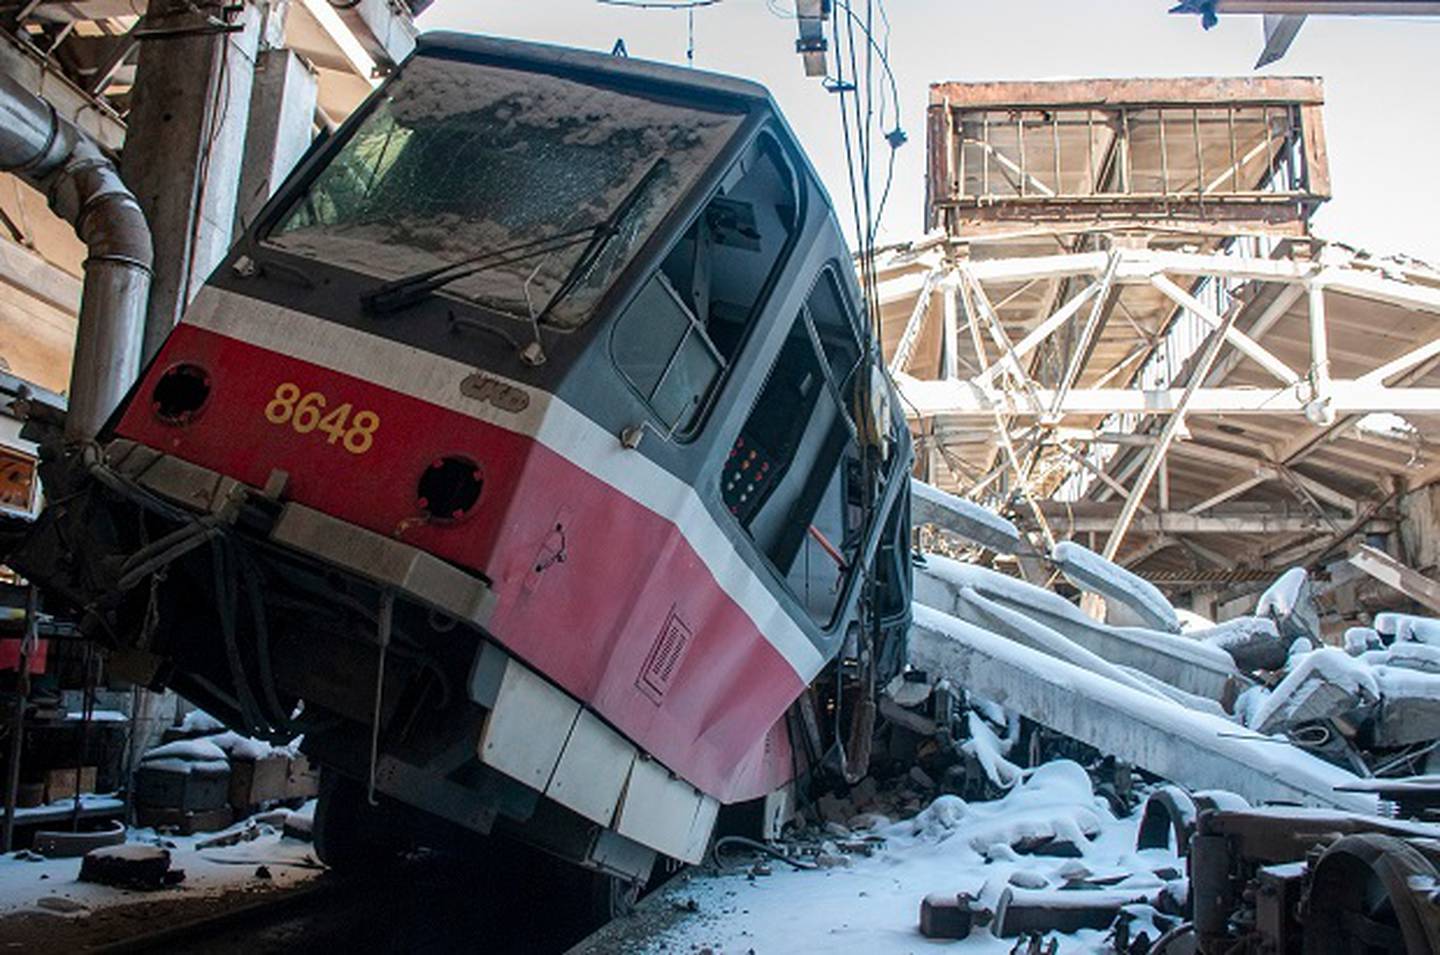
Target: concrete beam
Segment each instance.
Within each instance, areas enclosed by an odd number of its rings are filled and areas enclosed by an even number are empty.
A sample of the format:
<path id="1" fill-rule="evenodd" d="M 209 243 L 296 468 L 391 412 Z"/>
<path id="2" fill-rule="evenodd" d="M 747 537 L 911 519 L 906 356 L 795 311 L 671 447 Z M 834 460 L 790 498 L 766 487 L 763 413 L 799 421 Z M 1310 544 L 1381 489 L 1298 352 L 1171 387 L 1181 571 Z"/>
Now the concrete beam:
<path id="1" fill-rule="evenodd" d="M 237 235 L 253 222 L 261 209 L 303 155 L 311 143 L 318 95 L 318 82 L 314 73 L 298 54 L 288 48 L 262 51 L 257 58 L 236 212 L 235 231 Z"/>
<path id="2" fill-rule="evenodd" d="M 1425 606 L 1434 612 L 1440 612 L 1440 585 L 1376 548 L 1362 544 L 1348 558 L 1349 563 L 1405 596 Z"/>
<path id="3" fill-rule="evenodd" d="M 156 265 L 146 329 L 144 358 L 153 356 L 187 304 L 231 246 L 261 21 L 255 7 L 247 5 L 236 21 L 245 24 L 242 32 L 169 38 L 142 42 L 129 121 L 133 133 L 122 157 L 121 172 L 145 212 L 154 235 Z M 187 0 L 151 0 L 146 20 L 160 29 L 170 20 L 189 23 L 192 14 Z"/>
<path id="4" fill-rule="evenodd" d="M 1254 803 L 1278 801 L 1374 812 L 1374 797 L 1340 792 L 1337 787 L 1358 783 L 1358 777 L 1283 742 L 1252 734 L 1225 718 L 1156 700 L 1153 696 L 1019 644 L 932 609 L 917 605 L 909 639 L 909 663 L 935 681 L 942 677 L 976 695 L 994 701 L 1052 729 L 1192 790 L 1223 789 L 1237 792 Z"/>

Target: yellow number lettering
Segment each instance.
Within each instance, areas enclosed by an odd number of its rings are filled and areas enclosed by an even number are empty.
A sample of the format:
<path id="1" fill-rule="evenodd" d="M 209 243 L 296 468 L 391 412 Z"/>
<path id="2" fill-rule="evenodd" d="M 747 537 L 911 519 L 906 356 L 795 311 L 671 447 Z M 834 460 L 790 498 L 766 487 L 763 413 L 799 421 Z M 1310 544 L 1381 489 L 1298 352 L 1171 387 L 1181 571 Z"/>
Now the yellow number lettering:
<path id="1" fill-rule="evenodd" d="M 281 384 L 277 387 L 273 398 L 265 407 L 265 418 L 273 424 L 284 424 L 293 416 L 295 403 L 300 396 L 300 389 L 296 384 L 286 382 Z"/>
<path id="2" fill-rule="evenodd" d="M 327 443 L 334 444 L 343 437 L 346 432 L 346 424 L 352 409 L 351 403 L 347 402 L 338 406 L 319 421 L 317 428 L 327 434 Z"/>
<path id="3" fill-rule="evenodd" d="M 353 454 L 362 454 L 368 451 L 373 444 L 374 436 L 380 424 L 379 415 L 372 411 L 362 410 L 354 415 L 349 430 L 345 433 L 343 443 L 346 450 Z"/>
<path id="4" fill-rule="evenodd" d="M 303 396 L 296 406 L 292 420 L 292 426 L 297 433 L 305 434 L 315 430 L 319 423 L 326 404 L 324 396 L 317 392 L 311 392 Z"/>
<path id="5" fill-rule="evenodd" d="M 375 411 L 363 410 L 352 414 L 353 406 L 351 402 L 344 402 L 327 411 L 327 400 L 324 394 L 317 392 L 302 393 L 302 389 L 296 383 L 286 382 L 277 386 L 272 399 L 266 406 L 264 411 L 267 421 L 279 425 L 289 424 L 297 433 L 308 434 L 318 430 L 324 434 L 328 444 L 341 444 L 352 454 L 363 454 L 370 450 L 380 423 L 379 415 Z"/>

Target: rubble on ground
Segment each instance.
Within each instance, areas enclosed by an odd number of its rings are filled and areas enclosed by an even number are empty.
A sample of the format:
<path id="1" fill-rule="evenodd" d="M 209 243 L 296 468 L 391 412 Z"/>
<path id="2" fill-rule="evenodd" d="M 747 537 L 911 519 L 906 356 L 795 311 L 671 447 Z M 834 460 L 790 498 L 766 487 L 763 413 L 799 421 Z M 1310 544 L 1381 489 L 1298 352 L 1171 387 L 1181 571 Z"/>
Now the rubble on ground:
<path id="1" fill-rule="evenodd" d="M 1171 606 L 1156 588 L 1081 546 L 1062 542 L 1050 564 L 1072 588 L 1104 599 L 1099 620 L 1056 591 L 933 552 L 917 563 L 910 666 L 882 690 L 869 776 L 852 786 L 836 785 L 805 807 L 798 826 L 754 858 L 743 845 L 716 856 L 716 876 L 688 884 L 689 902 L 705 914 L 665 937 L 657 949 L 745 950 L 757 935 L 773 950 L 902 952 L 913 950 L 915 933 L 934 939 L 966 939 L 966 952 L 1141 952 L 1189 917 L 1185 854 L 1201 812 L 1246 810 L 1250 800 L 1276 800 L 1375 814 L 1384 798 L 1414 819 L 1435 813 L 1440 745 L 1440 620 L 1409 613 L 1386 613 L 1345 633 L 1339 647 L 1324 642 L 1312 579 L 1299 567 L 1282 574 L 1259 598 L 1254 614 L 1217 623 Z M 946 531 L 978 547 L 1013 554 L 1024 549 L 1002 526 L 937 494 L 917 494 L 918 508 L 947 509 Z"/>

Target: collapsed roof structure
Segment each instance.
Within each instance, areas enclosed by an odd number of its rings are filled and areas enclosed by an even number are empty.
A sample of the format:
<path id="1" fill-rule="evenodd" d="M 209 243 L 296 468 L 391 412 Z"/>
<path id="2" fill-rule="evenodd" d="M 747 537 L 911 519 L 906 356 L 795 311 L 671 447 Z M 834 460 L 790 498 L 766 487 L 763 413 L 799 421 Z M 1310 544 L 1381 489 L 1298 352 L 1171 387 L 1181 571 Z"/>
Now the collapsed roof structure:
<path id="1" fill-rule="evenodd" d="M 1311 235 L 1310 216 L 1331 194 L 1319 80 L 1271 77 L 934 84 L 929 95 L 926 239 L 882 251 L 879 263 L 884 350 L 920 440 L 920 478 L 1012 515 L 1041 550 L 1073 536 L 1214 616 L 1226 600 L 1248 598 L 1285 566 L 1308 563 L 1366 536 L 1411 567 L 1435 563 L 1426 545 L 1401 539 L 1401 523 L 1422 499 L 1406 495 L 1440 477 L 1440 457 L 1426 440 L 1440 411 L 1440 274 L 1420 262 L 1379 260 Z"/>

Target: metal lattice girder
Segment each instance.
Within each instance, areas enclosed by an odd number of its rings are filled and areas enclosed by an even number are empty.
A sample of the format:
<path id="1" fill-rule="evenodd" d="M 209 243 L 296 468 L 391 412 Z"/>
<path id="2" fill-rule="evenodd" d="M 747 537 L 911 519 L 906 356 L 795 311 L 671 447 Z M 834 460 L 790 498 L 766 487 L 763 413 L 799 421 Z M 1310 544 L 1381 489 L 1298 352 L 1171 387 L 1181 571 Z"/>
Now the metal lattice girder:
<path id="1" fill-rule="evenodd" d="M 1023 418 L 1039 415 L 1028 397 L 999 392 L 989 394 L 967 381 L 922 381 L 906 376 L 897 377 L 909 413 L 913 416 L 993 417 L 998 408 L 1001 414 Z M 1059 417 L 1122 414 L 1170 415 L 1180 407 L 1184 388 L 1149 390 L 1114 388 L 1073 388 L 1055 411 Z M 1188 406 L 1189 414 L 1258 415 L 1304 414 L 1311 401 L 1303 388 L 1196 388 Z M 1331 406 L 1338 414 L 1397 413 L 1440 413 L 1440 388 L 1384 388 L 1356 380 L 1333 380 Z M 1040 387 L 1033 395 L 1047 410 L 1055 407 L 1056 391 Z"/>

